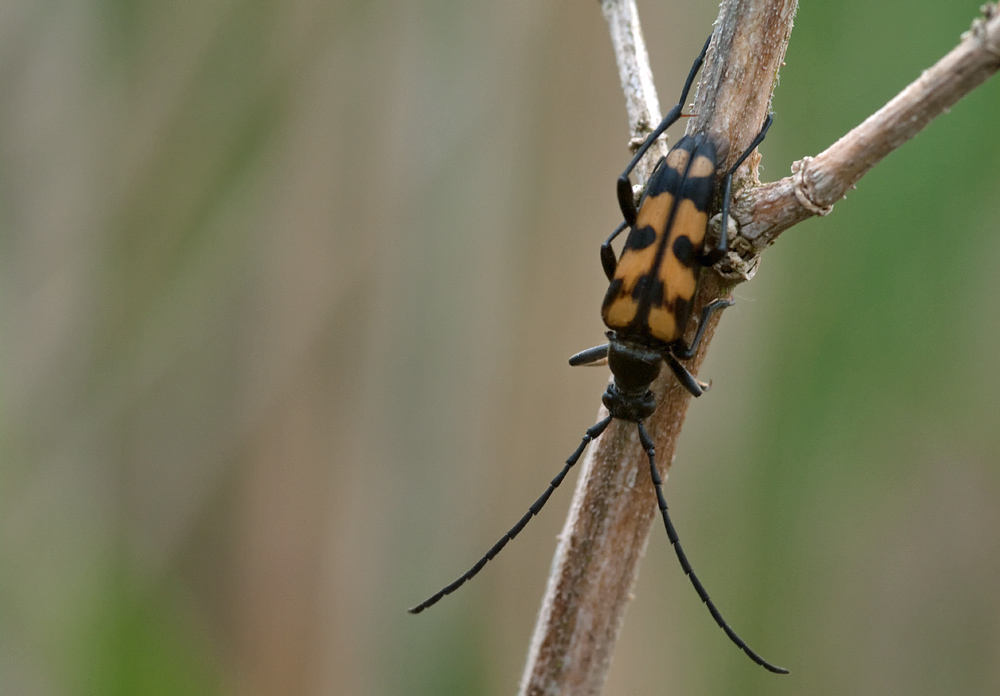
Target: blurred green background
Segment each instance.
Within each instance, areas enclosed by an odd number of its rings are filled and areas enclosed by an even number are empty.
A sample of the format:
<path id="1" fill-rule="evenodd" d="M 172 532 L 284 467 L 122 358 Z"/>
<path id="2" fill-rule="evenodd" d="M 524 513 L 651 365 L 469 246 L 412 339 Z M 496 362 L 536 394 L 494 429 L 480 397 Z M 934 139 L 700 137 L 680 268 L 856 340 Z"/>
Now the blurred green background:
<path id="1" fill-rule="evenodd" d="M 595 419 L 606 370 L 570 370 L 565 358 L 602 340 L 599 244 L 618 221 L 613 182 L 627 159 L 625 110 L 598 2 L 213 0 L 7 1 L 0 6 L 0 329 L 3 365 L 0 429 L 0 693 L 17 695 L 220 694 L 466 695 L 514 693 L 575 475 L 503 556 L 463 591 L 417 618 L 403 611 L 464 570 L 528 507 Z M 701 605 L 656 526 L 605 694 L 995 694 L 1000 692 L 1000 191 L 1000 81 L 993 79 L 871 172 L 832 213 L 786 232 L 726 313 L 703 371 L 716 388 L 692 407 L 666 493 L 691 560 L 730 623 L 763 655 L 792 669 L 791 677 L 771 677 L 734 650 Z M 794 160 L 823 150 L 954 47 L 981 1 L 803 2 L 775 98 L 776 124 L 763 148 L 763 180 L 782 178 Z M 714 2 L 640 2 L 661 101 L 669 107 L 718 10 Z"/>

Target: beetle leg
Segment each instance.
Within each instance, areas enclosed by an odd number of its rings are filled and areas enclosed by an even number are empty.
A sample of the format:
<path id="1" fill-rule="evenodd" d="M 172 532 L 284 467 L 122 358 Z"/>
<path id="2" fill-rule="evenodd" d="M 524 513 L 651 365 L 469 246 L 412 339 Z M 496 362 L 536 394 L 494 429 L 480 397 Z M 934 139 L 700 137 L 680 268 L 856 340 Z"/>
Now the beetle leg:
<path id="1" fill-rule="evenodd" d="M 630 225 L 635 224 L 636 212 L 631 183 L 628 178 L 636 165 L 652 144 L 666 129 L 680 118 L 687 97 L 696 75 L 701 67 L 712 37 L 711 34 L 706 41 L 701 52 L 693 64 L 683 88 L 679 101 L 664 117 L 658 126 L 650 134 L 638 149 L 618 180 L 617 187 L 619 201 L 624 219 Z"/>
<path id="2" fill-rule="evenodd" d="M 569 362 L 570 366 L 593 365 L 599 365 L 604 363 L 607 359 L 609 344 L 603 344 L 580 352 L 570 357 Z"/>
<path id="3" fill-rule="evenodd" d="M 728 215 L 730 203 L 732 178 L 735 172 L 756 147 L 763 141 L 773 121 L 773 113 L 769 113 L 761 130 L 745 151 L 727 173 L 723 183 L 722 205 L 719 240 L 714 249 L 703 253 L 701 263 L 706 266 L 714 265 L 725 255 L 728 249 Z"/>
<path id="4" fill-rule="evenodd" d="M 673 372 L 682 386 L 694 396 L 698 397 L 708 390 L 709 385 L 696 379 L 677 359 L 671 352 L 665 352 L 664 357 L 667 364 Z"/>
<path id="5" fill-rule="evenodd" d="M 628 179 L 619 179 L 620 185 L 618 189 L 619 203 L 624 215 L 632 215 L 632 220 L 627 219 L 616 228 L 601 247 L 601 257 L 602 265 L 609 281 L 613 280 L 617 265 L 617 261 L 611 243 L 627 226 L 634 230 L 637 214 L 634 192 Z M 660 157 L 650 176 L 651 180 L 665 161 L 666 157 Z"/>
<path id="6" fill-rule="evenodd" d="M 695 353 L 700 343 L 709 320 L 712 314 L 721 309 L 731 306 L 735 304 L 732 300 L 726 299 L 719 299 L 710 303 L 703 308 L 698 328 L 690 346 L 684 345 L 682 341 L 678 343 L 678 346 L 672 351 L 674 356 L 682 360 L 690 359 Z"/>
<path id="7" fill-rule="evenodd" d="M 603 268 L 609 281 L 612 281 L 617 267 L 617 260 L 615 256 L 614 250 L 611 245 L 612 241 L 630 224 L 626 221 L 620 224 L 611 234 L 601 246 L 600 255 Z"/>

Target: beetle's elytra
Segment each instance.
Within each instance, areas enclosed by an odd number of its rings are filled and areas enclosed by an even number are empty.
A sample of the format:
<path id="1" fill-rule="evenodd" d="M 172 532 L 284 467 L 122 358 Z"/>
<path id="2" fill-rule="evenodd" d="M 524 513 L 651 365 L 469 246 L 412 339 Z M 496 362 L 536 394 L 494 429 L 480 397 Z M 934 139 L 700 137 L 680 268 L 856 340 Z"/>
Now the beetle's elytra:
<path id="1" fill-rule="evenodd" d="M 648 336 L 668 344 L 681 338 L 688 321 L 697 283 L 708 220 L 708 208 L 715 189 L 716 147 L 708 137 L 685 136 L 668 154 L 654 171 L 644 193 L 635 224 L 630 231 L 602 307 L 602 316 L 608 327 L 623 335 Z"/>

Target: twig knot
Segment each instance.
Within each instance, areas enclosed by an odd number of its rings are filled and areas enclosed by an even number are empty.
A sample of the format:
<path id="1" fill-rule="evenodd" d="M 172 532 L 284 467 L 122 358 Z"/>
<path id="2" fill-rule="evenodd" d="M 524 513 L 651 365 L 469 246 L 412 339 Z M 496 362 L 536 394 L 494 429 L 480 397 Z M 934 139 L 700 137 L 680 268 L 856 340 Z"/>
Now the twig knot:
<path id="1" fill-rule="evenodd" d="M 806 175 L 807 166 L 813 161 L 812 157 L 807 156 L 793 163 L 792 167 L 794 192 L 799 203 L 814 215 L 827 216 L 833 209 L 833 205 L 821 205 L 815 202 L 811 181 Z"/>
<path id="2" fill-rule="evenodd" d="M 759 267 L 761 255 L 751 242 L 740 235 L 738 224 L 734 218 L 730 215 L 727 230 L 729 241 L 729 247 L 726 254 L 714 267 L 716 272 L 725 280 L 732 283 L 742 283 L 753 278 Z M 721 225 L 721 214 L 716 214 L 709 223 L 710 231 L 717 239 Z"/>

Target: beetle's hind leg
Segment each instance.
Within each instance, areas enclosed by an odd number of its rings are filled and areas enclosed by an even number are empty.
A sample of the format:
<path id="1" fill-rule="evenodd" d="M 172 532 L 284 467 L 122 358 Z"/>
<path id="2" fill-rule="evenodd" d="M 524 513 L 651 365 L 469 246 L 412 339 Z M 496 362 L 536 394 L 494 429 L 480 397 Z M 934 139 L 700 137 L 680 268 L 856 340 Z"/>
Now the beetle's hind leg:
<path id="1" fill-rule="evenodd" d="M 639 161 L 653 143 L 666 129 L 680 118 L 685 103 L 695 77 L 701 67 L 711 41 L 711 34 L 706 41 L 702 50 L 692 66 L 682 91 L 679 101 L 664 117 L 658 126 L 650 134 L 638 149 L 618 180 L 617 187 L 619 201 L 624 219 L 630 226 L 635 223 L 637 212 L 629 176 Z"/>

